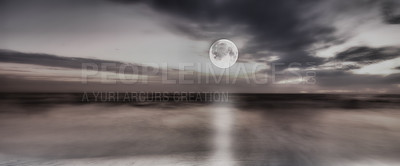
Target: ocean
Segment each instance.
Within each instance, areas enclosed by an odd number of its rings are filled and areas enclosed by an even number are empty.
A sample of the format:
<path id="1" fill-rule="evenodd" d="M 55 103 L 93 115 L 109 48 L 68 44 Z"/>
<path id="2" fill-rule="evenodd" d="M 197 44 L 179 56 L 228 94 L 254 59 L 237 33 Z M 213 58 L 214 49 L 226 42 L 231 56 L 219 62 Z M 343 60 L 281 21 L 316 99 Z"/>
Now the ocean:
<path id="1" fill-rule="evenodd" d="M 134 100 L 122 101 L 123 97 L 118 100 L 101 100 L 95 101 L 93 95 L 89 95 L 88 100 L 84 100 L 84 93 L 2 93 L 0 97 L 0 165 L 16 165 L 20 166 L 43 165 L 53 166 L 74 165 L 214 165 L 222 166 L 245 165 L 290 166 L 313 166 L 400 165 L 400 95 L 369 94 L 226 94 L 224 100 L 200 100 L 191 98 L 198 96 L 207 96 L 207 94 L 193 95 L 187 100 L 173 100 L 173 97 L 162 100 L 153 100 L 155 96 L 148 96 L 142 101 Z M 176 96 L 170 94 L 165 96 Z"/>

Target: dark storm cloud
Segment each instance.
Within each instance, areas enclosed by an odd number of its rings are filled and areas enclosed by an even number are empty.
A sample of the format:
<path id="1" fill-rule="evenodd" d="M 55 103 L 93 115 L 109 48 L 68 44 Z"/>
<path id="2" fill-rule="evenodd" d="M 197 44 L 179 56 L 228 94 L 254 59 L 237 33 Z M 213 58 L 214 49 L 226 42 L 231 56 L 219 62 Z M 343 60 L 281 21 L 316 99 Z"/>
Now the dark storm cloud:
<path id="1" fill-rule="evenodd" d="M 382 8 L 382 13 L 384 17 L 385 22 L 391 24 L 400 24 L 400 11 L 399 13 L 400 6 L 400 2 L 392 1 L 387 1 L 383 3 Z"/>
<path id="2" fill-rule="evenodd" d="M 257 0 L 248 0 L 244 1 L 238 0 L 194 0 L 190 1 L 182 0 L 112 0 L 116 2 L 127 4 L 142 2 L 154 8 L 155 10 L 173 15 L 181 21 L 173 22 L 175 29 L 183 33 L 198 39 L 214 40 L 218 38 L 229 38 L 246 34 L 250 35 L 250 39 L 240 51 L 242 55 L 247 53 L 251 56 L 243 57 L 239 57 L 239 62 L 256 61 L 263 57 L 273 56 L 269 52 L 274 52 L 278 54 L 280 59 L 275 62 L 281 63 L 289 63 L 296 62 L 304 64 L 310 62 L 316 65 L 326 63 L 326 59 L 313 56 L 308 50 L 316 43 L 323 44 L 325 48 L 337 44 L 344 43 L 347 39 L 335 36 L 335 28 L 326 23 L 318 23 L 318 19 L 324 19 L 334 18 L 334 15 L 350 15 L 355 14 L 352 12 L 368 14 L 371 8 L 382 6 L 382 10 L 383 19 L 386 23 L 393 24 L 399 23 L 400 17 L 398 10 L 399 3 L 392 0 L 381 1 L 371 0 L 360 0 L 345 2 L 314 0 L 261 1 Z M 375 52 L 382 53 L 382 57 L 370 55 L 360 59 L 354 58 L 349 60 L 372 63 L 387 59 L 391 54 L 387 55 L 384 51 L 389 48 L 376 49 L 377 50 L 360 47 L 358 51 L 365 49 L 365 53 L 370 52 L 371 54 Z"/>
<path id="3" fill-rule="evenodd" d="M 359 47 L 353 47 L 339 53 L 334 57 L 330 59 L 326 60 L 326 62 L 335 62 L 332 69 L 321 69 L 313 70 L 317 76 L 316 78 L 319 85 L 323 87 L 339 87 L 344 89 L 350 87 L 359 88 L 363 87 L 368 88 L 372 88 L 369 86 L 374 86 L 375 88 L 379 88 L 396 89 L 396 85 L 393 84 L 399 84 L 400 78 L 400 74 L 396 73 L 391 74 L 387 75 L 379 75 L 357 74 L 350 72 L 355 69 L 359 69 L 367 65 L 377 63 L 382 61 L 389 60 L 400 57 L 400 48 L 396 47 L 386 47 L 374 48 L 363 46 Z M 355 64 L 344 64 L 341 62 L 355 62 Z M 400 69 L 400 66 L 396 68 L 396 69 Z"/>
<path id="4" fill-rule="evenodd" d="M 343 88 L 351 86 L 366 86 L 370 88 L 379 88 L 377 87 L 386 88 L 392 88 L 390 84 L 398 84 L 400 80 L 400 74 L 392 74 L 387 76 L 377 75 L 356 75 L 349 72 L 343 71 L 336 71 L 320 70 L 315 72 L 318 74 L 316 78 L 319 85 L 325 87 L 339 87 Z"/>
<path id="5" fill-rule="evenodd" d="M 280 53 L 280 62 L 310 62 L 321 63 L 323 59 L 311 56 L 304 50 L 311 46 L 314 42 L 327 42 L 336 40 L 332 35 L 335 29 L 327 26 L 314 24 L 314 18 L 304 18 L 304 14 L 315 4 L 319 2 L 315 0 L 290 0 L 284 1 L 236 0 L 227 1 L 207 0 L 148 0 L 114 0 L 114 2 L 120 2 L 125 4 L 141 2 L 145 3 L 152 7 L 158 11 L 171 14 L 187 22 L 175 24 L 177 30 L 200 39 L 214 40 L 217 38 L 229 38 L 235 36 L 239 36 L 244 33 L 250 35 L 250 41 L 246 43 L 245 48 L 241 50 L 241 54 L 250 53 L 256 60 L 258 56 L 267 56 L 256 52 L 267 50 Z"/>
<path id="6" fill-rule="evenodd" d="M 154 68 L 137 64 L 129 64 L 121 62 L 105 60 L 84 58 L 70 57 L 65 57 L 39 53 L 25 53 L 7 50 L 0 50 L 0 62 L 26 64 L 37 65 L 55 67 L 59 67 L 75 69 L 82 69 L 83 64 L 93 64 L 98 66 L 98 69 L 94 69 L 89 65 L 88 70 L 104 70 L 99 68 L 104 64 L 113 64 L 112 66 L 108 66 L 104 71 L 119 73 L 122 65 L 127 66 L 123 72 L 127 74 L 143 74 L 145 75 L 150 74 L 154 75 L 155 73 L 160 74 L 164 71 L 157 71 L 159 70 Z M 169 71 L 173 71 L 176 69 L 169 69 Z"/>
<path id="7" fill-rule="evenodd" d="M 400 48 L 394 47 L 388 47 L 374 48 L 368 47 L 362 46 L 364 47 L 355 47 L 349 48 L 349 49 L 339 53 L 334 57 L 335 60 L 352 62 L 356 62 L 360 64 L 369 64 L 391 59 L 398 57 L 400 57 Z"/>

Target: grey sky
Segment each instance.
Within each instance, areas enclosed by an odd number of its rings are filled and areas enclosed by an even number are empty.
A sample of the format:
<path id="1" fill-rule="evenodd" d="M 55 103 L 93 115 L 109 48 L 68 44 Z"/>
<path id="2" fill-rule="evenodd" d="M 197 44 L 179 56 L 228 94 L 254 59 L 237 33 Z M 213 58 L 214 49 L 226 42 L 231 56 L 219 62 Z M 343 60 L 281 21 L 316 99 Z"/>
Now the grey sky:
<path id="1" fill-rule="evenodd" d="M 206 76 L 204 66 L 209 63 L 208 54 L 209 46 L 217 39 L 226 38 L 235 42 L 239 49 L 239 62 L 232 67 L 231 75 L 243 65 L 247 69 L 259 64 L 259 69 L 249 74 L 263 74 L 270 78 L 273 63 L 283 64 L 279 71 L 290 72 L 289 63 L 299 63 L 295 69 L 302 73 L 309 71 L 316 72 L 316 85 L 294 84 L 289 85 L 269 84 L 256 86 L 242 82 L 234 85 L 167 85 L 171 91 L 185 87 L 192 90 L 203 90 L 224 87 L 232 91 L 243 92 L 335 92 L 398 93 L 400 88 L 400 58 L 399 3 L 395 1 L 372 1 L 296 0 L 268 2 L 252 0 L 246 1 L 233 0 L 229 1 L 204 0 L 200 1 L 118 0 L 81 1 L 75 0 L 48 1 L 44 0 L 25 1 L 19 0 L 0 0 L 0 62 L 2 66 L 0 72 L 4 85 L 1 91 L 59 91 L 58 86 L 51 85 L 70 85 L 69 91 L 80 91 L 97 87 L 99 91 L 104 90 L 103 85 L 89 87 L 80 84 L 80 71 L 72 57 L 82 58 L 86 61 L 93 63 L 115 61 L 119 63 L 130 63 L 145 67 L 148 63 L 167 64 L 173 76 L 181 63 L 196 63 L 195 67 L 189 70 L 201 75 L 198 79 Z M 155 81 L 145 89 L 151 91 L 163 85 Z M 40 84 L 50 86 L 22 86 L 24 83 L 41 82 Z M 294 80 L 292 75 L 284 78 L 281 83 L 290 82 Z M 109 89 L 120 90 L 120 85 L 106 85 Z M 140 85 L 126 86 L 136 88 Z M 214 67 L 217 72 L 224 72 Z M 50 56 L 39 56 L 46 53 Z M 241 75 L 239 79 L 246 78 Z"/>

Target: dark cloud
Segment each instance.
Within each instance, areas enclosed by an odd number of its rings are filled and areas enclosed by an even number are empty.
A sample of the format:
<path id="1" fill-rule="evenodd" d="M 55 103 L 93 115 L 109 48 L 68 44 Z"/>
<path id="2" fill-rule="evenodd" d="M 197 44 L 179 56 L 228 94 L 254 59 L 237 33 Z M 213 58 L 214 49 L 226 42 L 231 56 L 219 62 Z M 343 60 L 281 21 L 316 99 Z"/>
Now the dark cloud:
<path id="1" fill-rule="evenodd" d="M 382 12 L 385 22 L 389 24 L 400 24 L 400 14 L 399 10 L 400 6 L 400 2 L 392 1 L 385 1 L 382 6 Z"/>
<path id="2" fill-rule="evenodd" d="M 59 67 L 75 69 L 82 69 L 83 64 L 89 64 L 88 70 L 103 70 L 99 68 L 104 64 L 113 64 L 105 69 L 105 71 L 118 73 L 122 67 L 120 67 L 124 65 L 126 70 L 122 72 L 129 74 L 138 74 L 149 75 L 160 74 L 166 71 L 160 71 L 154 68 L 137 64 L 131 64 L 115 61 L 95 59 L 82 58 L 72 57 L 65 57 L 47 54 L 37 53 L 25 53 L 7 50 L 0 50 L 0 62 L 12 63 L 16 63 L 36 65 L 55 67 Z M 99 69 L 92 68 L 93 65 L 97 65 Z M 176 69 L 168 69 L 172 71 Z"/>
<path id="3" fill-rule="evenodd" d="M 362 68 L 362 65 L 358 64 L 348 64 L 344 65 L 342 64 L 338 64 L 338 66 L 336 66 L 336 70 L 349 71 Z"/>
<path id="4" fill-rule="evenodd" d="M 336 40 L 332 35 L 335 30 L 333 27 L 315 24 L 313 16 L 308 17 L 304 17 L 304 13 L 306 13 L 312 6 L 320 2 L 316 0 L 290 0 L 284 1 L 236 0 L 225 1 L 209 0 L 147 0 L 114 0 L 114 2 L 129 3 L 135 3 L 140 2 L 145 3 L 152 7 L 158 11 L 170 14 L 185 22 L 175 23 L 176 29 L 184 33 L 197 38 L 211 40 L 218 38 L 228 38 L 240 35 L 244 33 L 250 35 L 250 41 L 246 43 L 245 49 L 241 49 L 241 54 L 248 53 L 255 56 L 254 59 L 257 59 L 257 52 L 265 50 L 280 53 L 280 62 L 288 63 L 293 62 L 310 62 L 321 63 L 323 59 L 311 56 L 305 50 L 311 46 L 314 42 L 327 42 Z"/>
<path id="5" fill-rule="evenodd" d="M 368 86 L 373 86 L 381 88 L 395 89 L 396 87 L 392 84 L 397 84 L 400 79 L 400 74 L 395 73 L 388 75 L 379 75 L 357 74 L 352 73 L 350 70 L 359 69 L 366 65 L 381 62 L 381 61 L 393 59 L 400 56 L 400 48 L 394 47 L 387 47 L 373 48 L 364 46 L 362 47 L 353 47 L 346 50 L 337 54 L 334 58 L 328 60 L 325 62 L 335 62 L 333 68 L 334 69 L 320 69 L 314 70 L 317 76 L 318 84 L 323 87 L 339 87 L 344 88 L 348 87 L 361 88 L 359 87 L 371 88 Z M 344 64 L 341 62 L 355 62 L 355 64 Z M 400 66 L 396 68 L 400 68 Z"/>
<path id="6" fill-rule="evenodd" d="M 312 45 L 317 43 L 325 45 L 327 47 L 345 42 L 345 39 L 335 36 L 335 28 L 326 23 L 319 23 L 318 20 L 326 18 L 328 21 L 331 16 L 346 13 L 343 15 L 351 15 L 355 10 L 357 14 L 370 12 L 370 8 L 382 6 L 382 12 L 384 17 L 384 21 L 390 24 L 394 24 L 399 23 L 400 17 L 397 10 L 399 3 L 392 0 L 381 1 L 371 0 L 361 0 L 345 2 L 335 2 L 319 0 L 289 0 L 285 1 L 233 0 L 194 0 L 190 1 L 182 0 L 114 0 L 112 1 L 126 4 L 142 2 L 152 7 L 156 10 L 173 15 L 181 21 L 172 23 L 177 31 L 190 35 L 197 39 L 215 40 L 217 38 L 229 38 L 246 34 L 250 36 L 250 40 L 246 43 L 244 48 L 240 51 L 242 55 L 247 53 L 251 56 L 244 57 L 239 57 L 239 61 L 256 61 L 263 57 L 271 56 L 269 52 L 274 52 L 278 54 L 280 59 L 275 62 L 282 63 L 289 63 L 296 62 L 304 64 L 310 62 L 319 65 L 325 62 L 324 58 L 315 57 L 309 51 Z M 361 63 L 372 63 L 389 58 L 393 55 L 384 53 L 388 48 L 376 49 L 360 47 L 353 52 L 362 52 L 366 54 L 372 54 L 357 58 L 351 58 L 345 59 L 351 61 L 357 61 Z M 343 52 L 338 58 L 346 56 Z M 372 55 L 375 53 L 381 54 L 378 56 Z M 329 10 L 324 13 L 324 8 Z"/>
<path id="7" fill-rule="evenodd" d="M 391 59 L 398 57 L 400 57 L 400 48 L 394 47 L 388 47 L 374 48 L 368 47 L 362 46 L 364 47 L 355 47 L 349 48 L 349 49 L 339 53 L 334 57 L 335 60 L 352 62 L 356 62 L 360 64 L 369 64 Z"/>
<path id="8" fill-rule="evenodd" d="M 343 71 L 338 71 L 318 70 L 320 71 L 316 71 L 317 75 L 316 79 L 319 85 L 323 87 L 339 87 L 343 88 L 348 87 L 357 87 L 381 88 L 396 89 L 396 87 L 390 87 L 394 84 L 398 84 L 398 83 L 400 79 L 400 74 L 392 74 L 387 76 L 377 75 L 366 75 L 358 74 L 356 75 L 349 72 Z"/>

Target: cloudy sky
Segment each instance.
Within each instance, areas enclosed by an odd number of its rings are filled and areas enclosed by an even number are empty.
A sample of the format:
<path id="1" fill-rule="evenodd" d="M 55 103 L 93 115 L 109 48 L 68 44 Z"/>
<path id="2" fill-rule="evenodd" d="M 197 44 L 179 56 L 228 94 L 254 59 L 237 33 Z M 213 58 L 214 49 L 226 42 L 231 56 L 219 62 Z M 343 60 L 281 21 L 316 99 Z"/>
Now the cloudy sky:
<path id="1" fill-rule="evenodd" d="M 93 91 L 197 91 L 228 90 L 234 92 L 299 93 L 400 93 L 400 3 L 395 0 L 354 0 L 350 1 L 324 0 L 297 0 L 275 1 L 245 0 L 64 0 L 53 1 L 49 0 L 0 0 L 0 77 L 2 84 L 0 91 L 36 92 Z M 239 49 L 239 61 L 227 71 L 211 65 L 208 54 L 211 43 L 223 37 L 234 42 Z M 82 70 L 82 64 L 96 64 L 100 70 L 103 63 L 114 64 L 98 72 Z M 129 78 L 139 78 L 147 80 L 145 83 L 129 82 Z M 120 68 L 124 65 L 130 65 L 121 78 Z M 183 72 L 189 83 L 181 82 L 179 76 Z M 231 82 L 213 80 L 215 74 Z M 108 78 L 105 82 L 104 75 Z"/>

